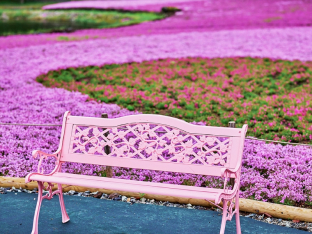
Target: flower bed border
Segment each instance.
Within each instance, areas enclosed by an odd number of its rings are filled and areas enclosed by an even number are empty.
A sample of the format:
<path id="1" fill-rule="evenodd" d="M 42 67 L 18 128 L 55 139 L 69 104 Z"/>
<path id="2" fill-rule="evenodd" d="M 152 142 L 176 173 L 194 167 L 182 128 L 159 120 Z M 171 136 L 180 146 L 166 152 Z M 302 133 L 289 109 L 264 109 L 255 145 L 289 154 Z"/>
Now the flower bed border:
<path id="1" fill-rule="evenodd" d="M 258 201 L 247 199 L 240 198 L 240 211 L 248 212 L 253 213 L 266 213 L 274 217 L 279 218 L 285 219 L 298 220 L 308 222 L 312 222 L 312 209 L 303 208 L 295 207 L 284 205 Z M 213 206 L 205 200 L 199 199 L 187 198 L 159 195 L 149 194 L 145 194 L 144 197 L 148 199 L 153 199 L 163 201 L 167 201 L 175 203 L 188 204 L 203 206 Z M 37 182 L 31 182 L 26 184 L 24 178 L 8 177 L 0 177 L 0 187 L 12 187 L 21 188 L 31 190 L 38 187 Z M 73 186 L 63 185 L 63 191 L 66 192 L 70 190 L 74 190 L 78 192 L 90 191 L 93 192 L 97 191 L 108 194 L 114 193 L 118 193 L 124 196 L 131 197 L 140 197 L 140 193 L 127 192 L 123 191 L 117 191 L 105 189 L 90 188 L 77 186 Z M 53 191 L 57 189 L 56 184 L 53 188 Z"/>

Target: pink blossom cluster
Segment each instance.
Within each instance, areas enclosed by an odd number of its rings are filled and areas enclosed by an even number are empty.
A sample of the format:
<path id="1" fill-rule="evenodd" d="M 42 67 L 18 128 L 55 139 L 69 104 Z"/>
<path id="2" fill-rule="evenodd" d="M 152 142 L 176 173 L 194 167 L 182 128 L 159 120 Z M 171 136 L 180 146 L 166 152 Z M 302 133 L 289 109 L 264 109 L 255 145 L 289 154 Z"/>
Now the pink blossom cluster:
<path id="1" fill-rule="evenodd" d="M 64 111 L 70 110 L 72 115 L 85 116 L 95 116 L 100 117 L 102 113 L 107 113 L 109 118 L 113 118 L 131 114 L 135 114 L 138 112 L 131 112 L 126 109 L 121 109 L 118 105 L 93 102 L 86 102 L 88 96 L 77 92 L 71 92 L 61 89 L 47 89 L 33 82 L 29 84 L 25 83 L 20 87 L 7 88 L 0 90 L 1 99 L 0 106 L 0 123 L 49 124 L 61 125 Z M 14 126 L 0 125 L 0 174 L 17 177 L 25 177 L 30 171 L 37 171 L 38 159 L 32 158 L 31 153 L 34 149 L 39 149 L 50 154 L 57 149 L 59 143 L 61 127 Z M 89 165 L 75 164 L 66 164 L 66 170 L 73 172 L 82 172 L 85 174 L 93 174 L 95 170 L 100 170 L 101 167 L 95 166 L 88 172 Z M 53 164 L 46 164 L 45 171 L 50 172 L 53 168 Z"/>
<path id="2" fill-rule="evenodd" d="M 132 36 L 163 34 L 161 35 L 181 33 L 214 31 L 240 29 L 244 30 L 249 29 L 262 28 L 260 29 L 271 28 L 300 27 L 303 29 L 312 25 L 312 1 L 306 1 L 257 0 L 253 1 L 236 0 L 206 1 L 168 1 L 163 0 L 151 5 L 151 1 L 135 1 L 140 3 L 133 7 L 133 1 L 104 1 L 98 1 L 91 3 L 82 1 L 74 2 L 60 3 L 63 8 L 74 6 L 77 7 L 80 5 L 86 7 L 86 4 L 93 8 L 106 8 L 104 4 L 114 4 L 116 6 L 121 2 L 123 6 L 122 9 L 133 10 L 159 11 L 163 6 L 173 6 L 183 10 L 174 15 L 163 20 L 148 22 L 137 25 L 112 29 L 95 29 L 81 30 L 71 33 L 61 33 L 30 35 L 21 35 L 5 37 L 0 37 L 0 49 L 18 47 L 25 47 L 33 45 L 46 44 L 52 44 L 69 40 L 85 40 L 113 38 Z M 268 40 L 276 40 L 273 36 Z M 290 36 L 289 40 L 297 40 Z M 262 38 L 263 41 L 268 39 Z M 146 2 L 145 5 L 140 4 Z"/>
<path id="3" fill-rule="evenodd" d="M 216 38 L 212 39 L 211 33 L 178 34 L 164 37 L 160 35 L 132 38 L 134 37 L 82 42 L 71 42 L 46 46 L 37 46 L 2 50 L 0 57 L 1 91 L 0 118 L 1 122 L 39 123 L 60 124 L 62 115 L 66 110 L 70 110 L 74 115 L 99 116 L 102 112 L 107 112 L 111 118 L 132 113 L 121 109 L 115 105 L 100 104 L 93 102 L 86 102 L 87 97 L 79 93 L 69 92 L 62 89 L 48 89 L 35 82 L 35 77 L 42 73 L 64 67 L 94 65 L 150 60 L 167 57 L 172 54 L 177 57 L 194 56 L 217 57 L 223 54 L 228 56 L 240 54 L 246 56 L 257 52 L 259 48 L 246 42 L 250 40 L 250 36 L 245 38 L 241 37 L 228 47 L 222 48 L 227 43 L 211 43 L 219 38 L 226 40 L 228 33 L 239 34 L 245 31 L 231 31 L 227 32 L 214 32 Z M 311 170 L 308 165 L 311 160 L 311 150 L 307 148 L 302 148 L 290 146 L 285 147 L 253 141 L 246 141 L 242 179 L 243 197 L 254 196 L 258 199 L 268 200 L 275 196 L 283 195 L 281 199 L 285 198 L 297 201 L 305 201 L 311 192 L 309 179 Z M 1 142 L 0 157 L 1 173 L 10 176 L 22 177 L 31 171 L 36 171 L 37 160 L 31 158 L 31 151 L 35 149 L 51 152 L 57 148 L 59 141 L 60 127 L 39 127 L 1 126 Z M 77 164 L 67 164 L 63 170 L 73 173 L 93 174 L 103 168 L 97 166 Z M 154 180 L 159 181 L 166 181 L 170 183 L 181 183 L 198 177 L 190 175 L 176 175 L 168 173 L 161 173 Z M 288 58 L 283 49 L 288 43 L 285 35 L 279 40 L 279 44 L 266 41 L 266 48 L 275 45 L 274 52 Z M 288 51 L 289 55 L 303 60 L 312 59 L 295 46 L 292 51 Z M 283 29 L 271 29 L 271 36 L 279 33 Z M 138 173 L 138 179 L 142 179 L 149 172 Z M 198 185 L 208 179 L 200 178 L 194 185 Z M 221 182 L 214 179 L 213 186 L 217 186 Z M 266 177 L 263 173 L 266 169 L 271 173 Z M 256 32 L 261 33 L 261 30 L 255 30 L 248 35 L 252 35 Z M 48 164 L 47 171 L 52 170 L 52 164 Z M 191 43 L 196 39 L 200 39 L 197 44 Z M 286 174 L 293 167 L 292 175 Z M 131 177 L 125 172 L 123 177 Z M 269 49 L 266 54 L 273 55 Z M 236 50 L 239 46 L 243 51 Z M 306 45 L 312 42 L 306 41 Z M 277 45 L 281 46 L 279 51 Z"/>
<path id="4" fill-rule="evenodd" d="M 241 178 L 241 197 L 248 198 L 255 198 L 256 200 L 285 202 L 285 200 L 299 202 L 312 201 L 312 187 L 311 172 L 312 148 L 301 146 L 284 146 L 266 143 L 254 140 L 246 140 L 244 149 L 242 173 Z M 60 127 L 28 127 L 14 126 L 16 127 L 2 127 L 3 133 L 1 137 L 2 146 L 0 150 L 2 157 L 0 157 L 1 173 L 8 176 L 24 177 L 30 172 L 37 171 L 38 160 L 31 157 L 30 151 L 35 148 L 40 149 L 46 152 L 51 152 L 55 151 L 59 143 L 60 131 Z M 160 182 L 165 183 L 215 187 L 222 188 L 223 184 L 223 180 L 217 177 L 206 176 L 191 174 L 178 173 L 122 168 L 117 168 L 113 168 L 115 178 L 129 179 L 134 180 Z M 75 173 L 89 175 L 97 175 L 105 170 L 104 166 L 73 163 L 67 163 L 63 165 L 63 172 Z M 50 109 L 53 115 L 42 113 L 41 121 L 49 123 L 48 119 L 54 116 L 53 121 L 61 119 L 57 112 L 64 107 Z M 101 110 L 110 113 L 115 112 L 114 117 L 130 114 L 117 108 L 116 110 L 105 107 Z M 43 165 L 45 172 L 51 172 L 54 167 L 54 160 L 47 160 Z M 78 109 L 74 104 L 70 102 L 66 105 L 74 107 L 74 114 L 79 115 L 86 115 Z M 97 112 L 92 107 L 96 106 L 96 103 L 89 103 L 89 111 Z M 60 89 L 60 96 L 62 96 L 64 91 Z M 59 102 L 63 102 L 63 96 Z"/>
<path id="5" fill-rule="evenodd" d="M 254 6 L 244 1 L 227 1 L 227 5 L 221 1 L 212 6 L 209 1 L 184 2 L 186 7 L 182 13 L 162 21 L 148 23 L 127 28 L 104 30 L 85 30 L 65 35 L 90 35 L 109 38 L 76 42 L 55 43 L 58 36 L 64 34 L 0 37 L 0 122 L 17 123 L 61 124 L 62 113 L 68 110 L 74 115 L 97 116 L 106 111 L 111 118 L 135 113 L 120 109 L 117 105 L 110 105 L 93 102 L 86 102 L 86 96 L 76 92 L 69 92 L 62 89 L 46 88 L 34 81 L 39 74 L 60 68 L 117 63 L 152 60 L 170 57 L 174 58 L 189 57 L 220 57 L 241 56 L 266 57 L 287 59 L 312 60 L 312 31 L 311 27 L 275 28 L 267 28 L 273 26 L 300 26 L 300 21 L 305 27 L 310 21 L 309 9 L 311 5 L 307 2 L 299 1 L 290 2 L 287 6 L 284 1 L 257 1 Z M 242 173 L 242 192 L 244 197 L 254 197 L 260 200 L 268 200 L 276 198 L 298 201 L 311 200 L 311 149 L 307 147 L 298 147 L 267 144 L 257 141 L 246 141 Z M 47 152 L 53 152 L 58 146 L 60 134 L 60 127 L 41 127 L 7 126 L 0 125 L 0 173 L 9 176 L 23 177 L 28 173 L 36 170 L 37 161 L 31 157 L 31 150 L 40 149 Z M 158 181 L 166 181 L 170 183 L 183 183 L 183 181 L 197 179 L 195 185 L 199 186 L 206 179 L 188 175 L 175 175 L 171 173 L 158 173 L 141 171 L 136 179 L 143 180 L 149 173 Z M 103 169 L 98 166 L 71 163 L 65 165 L 64 170 L 73 173 L 92 174 Z M 235 30 L 219 30 L 224 29 L 261 27 L 265 29 Z M 261 7 L 268 7 L 270 13 L 260 13 Z M 47 172 L 52 169 L 53 164 L 45 164 Z M 273 18 L 279 9 L 284 12 L 279 12 L 281 18 Z M 211 186 L 219 186 L 219 181 L 215 180 Z M 131 174 L 124 172 L 123 176 L 130 178 Z M 297 4 L 299 10 L 291 9 Z M 210 6 L 204 8 L 204 3 Z"/>
<path id="6" fill-rule="evenodd" d="M 23 48 L 3 49 L 0 55 L 0 72 L 1 76 L 0 85 L 2 88 L 5 82 L 11 83 L 28 81 L 32 81 L 37 76 L 50 70 L 61 68 L 94 65 L 96 66 L 104 64 L 136 62 L 166 58 L 201 57 L 240 57 L 244 56 L 259 57 L 266 57 L 292 60 L 297 59 L 303 61 L 312 60 L 312 28 L 299 28 L 271 29 L 235 30 L 230 30 L 210 32 L 203 32 L 181 33 L 173 35 L 154 35 L 134 37 L 124 37 L 101 40 L 93 40 L 77 42 L 56 43 L 49 45 L 34 46 Z M 24 79 L 17 79 L 22 72 Z"/>
<path id="7" fill-rule="evenodd" d="M 246 198 L 253 198 L 257 200 L 275 202 L 296 201 L 294 202 L 312 201 L 312 184 L 311 169 L 312 151 L 312 147 L 300 146 L 283 146 L 279 144 L 267 143 L 254 140 L 246 140 L 243 155 L 243 163 L 241 179 L 241 197 Z M 179 173 L 154 171 L 123 168 L 114 168 L 115 177 L 143 181 L 149 181 L 176 184 L 184 184 L 198 186 L 204 186 L 208 185 L 212 187 L 223 188 L 223 180 L 217 177 L 205 176 L 200 175 Z"/>
<path id="8" fill-rule="evenodd" d="M 247 198 L 252 197 L 257 200 L 268 201 L 281 201 L 283 204 L 285 200 L 301 201 L 312 200 L 312 178 L 310 174 L 312 168 L 311 164 L 312 156 L 312 147 L 304 146 L 295 146 L 289 145 L 283 146 L 279 144 L 268 144 L 255 140 L 246 140 L 244 149 L 241 185 L 242 195 Z"/>

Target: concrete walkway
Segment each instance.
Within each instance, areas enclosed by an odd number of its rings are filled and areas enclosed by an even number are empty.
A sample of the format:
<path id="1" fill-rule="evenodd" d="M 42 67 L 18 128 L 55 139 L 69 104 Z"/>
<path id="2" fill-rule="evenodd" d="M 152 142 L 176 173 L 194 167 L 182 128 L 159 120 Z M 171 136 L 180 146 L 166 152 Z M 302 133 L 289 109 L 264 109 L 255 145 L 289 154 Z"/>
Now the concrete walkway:
<path id="1" fill-rule="evenodd" d="M 190 233 L 194 234 L 201 233 L 219 233 L 221 221 L 221 217 L 220 213 L 214 211 L 200 210 L 193 210 L 171 207 L 164 207 L 155 205 L 137 204 L 132 205 L 119 201 L 103 200 L 90 197 L 64 196 L 67 211 L 71 219 L 67 224 L 62 224 L 58 195 L 51 200 L 43 200 L 39 221 L 39 231 L 44 234 L 55 233 L 74 233 L 78 234 L 82 233 L 132 234 L 179 234 Z M 0 194 L 0 234 L 22 234 L 31 232 L 33 217 L 37 200 L 37 194 L 17 193 L 9 193 L 5 194 Z M 296 234 L 309 232 L 302 231 L 295 229 L 273 225 L 254 220 L 250 218 L 241 217 L 242 233 L 265 234 L 265 233 L 284 234 L 289 233 Z M 231 222 L 227 222 L 226 233 L 236 233 L 235 218 Z"/>

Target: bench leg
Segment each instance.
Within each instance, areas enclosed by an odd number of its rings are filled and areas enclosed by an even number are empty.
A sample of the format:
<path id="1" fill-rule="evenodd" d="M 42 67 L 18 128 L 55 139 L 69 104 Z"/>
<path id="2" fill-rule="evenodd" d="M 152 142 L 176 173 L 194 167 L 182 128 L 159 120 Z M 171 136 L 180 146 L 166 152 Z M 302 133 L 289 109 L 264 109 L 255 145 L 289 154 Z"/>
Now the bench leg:
<path id="1" fill-rule="evenodd" d="M 226 223 L 227 219 L 227 208 L 228 204 L 227 206 L 228 201 L 223 199 L 223 212 L 221 225 L 220 234 L 224 234 L 225 230 Z"/>
<path id="2" fill-rule="evenodd" d="M 59 198 L 60 204 L 62 215 L 62 223 L 65 223 L 69 221 L 70 219 L 66 211 L 63 197 L 62 189 L 62 185 L 60 184 L 58 184 Z"/>
<path id="3" fill-rule="evenodd" d="M 38 197 L 35 213 L 33 223 L 33 228 L 31 234 L 38 234 L 38 228 L 39 214 L 42 201 L 42 194 L 43 186 L 43 182 L 39 181 L 38 182 Z"/>
<path id="4" fill-rule="evenodd" d="M 238 191 L 233 199 L 229 200 L 223 199 L 223 212 L 221 225 L 220 234 L 224 234 L 225 230 L 226 222 L 228 219 L 229 221 L 232 219 L 233 215 L 236 215 L 236 226 L 237 234 L 241 234 L 241 230 L 239 212 L 239 191 Z M 234 198 L 235 200 L 235 206 L 234 203 Z"/>
<path id="5" fill-rule="evenodd" d="M 241 234 L 240 218 L 239 215 L 239 190 L 236 195 L 235 205 L 236 215 L 235 213 L 236 217 L 236 224 L 237 234 Z"/>

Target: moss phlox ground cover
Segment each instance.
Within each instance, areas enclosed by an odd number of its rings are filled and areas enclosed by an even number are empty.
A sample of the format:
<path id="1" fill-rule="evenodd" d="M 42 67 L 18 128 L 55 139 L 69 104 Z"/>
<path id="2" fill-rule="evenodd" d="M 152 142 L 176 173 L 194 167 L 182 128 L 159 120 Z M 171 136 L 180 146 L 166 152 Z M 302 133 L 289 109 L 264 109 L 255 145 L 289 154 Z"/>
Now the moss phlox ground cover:
<path id="1" fill-rule="evenodd" d="M 110 118 L 132 114 L 136 114 L 138 112 L 131 112 L 126 109 L 122 109 L 118 106 L 114 104 L 100 104 L 96 102 L 86 102 L 88 97 L 77 92 L 71 92 L 61 89 L 43 89 L 35 84 L 25 84 L 22 88 L 4 89 L 1 90 L 1 101 L 0 105 L 1 115 L 1 122 L 12 123 L 58 124 L 61 124 L 64 112 L 70 110 L 73 115 L 84 116 L 99 116 L 103 113 L 107 113 Z M 31 152 L 36 149 L 51 153 L 55 151 L 59 144 L 61 127 L 12 126 L 0 125 L 0 175 L 19 177 L 25 177 L 28 172 L 37 171 L 38 159 L 34 159 L 31 155 Z M 101 171 L 103 167 L 78 164 L 66 164 L 66 171 L 77 173 L 92 174 L 96 171 Z M 44 168 L 46 173 L 50 172 L 55 167 L 50 159 L 45 162 Z"/>
<path id="2" fill-rule="evenodd" d="M 285 146 L 272 144 L 268 144 L 254 140 L 246 140 L 243 156 L 243 162 L 241 182 L 241 197 L 278 203 L 283 203 L 289 205 L 312 205 L 312 180 L 310 174 L 311 166 L 307 166 L 312 159 L 312 148 L 301 146 Z M 114 168 L 115 177 L 126 179 L 157 182 L 204 187 L 206 186 L 218 188 L 223 188 L 223 180 L 217 177 L 178 173 L 122 168 Z"/>
<path id="3" fill-rule="evenodd" d="M 201 58 L 187 58 L 185 59 L 168 59 L 157 61 L 119 65 L 107 65 L 103 67 L 92 67 L 52 71 L 37 78 L 38 81 L 49 87 L 59 87 L 88 94 L 92 99 L 115 103 L 131 110 L 139 110 L 146 113 L 160 113 L 184 119 L 188 121 L 203 121 L 212 126 L 227 126 L 228 122 L 234 120 L 239 127 L 246 122 L 249 126 L 249 135 L 269 139 L 300 142 L 312 140 L 312 89 L 312 63 L 308 62 L 245 58 L 207 59 Z"/>
<path id="4" fill-rule="evenodd" d="M 46 88 L 36 82 L 36 77 L 50 71 L 64 68 L 84 66 L 101 66 L 106 64 L 139 62 L 170 58 L 201 57 L 267 57 L 291 60 L 312 61 L 311 45 L 312 39 L 312 31 L 310 27 L 301 27 L 284 28 L 288 26 L 308 25 L 311 16 L 307 2 L 301 4 L 302 8 L 292 12 L 293 3 L 281 4 L 285 1 L 259 1 L 254 9 L 245 10 L 253 5 L 242 1 L 218 2 L 209 14 L 204 9 L 212 9 L 208 1 L 185 3 L 184 11 L 173 18 L 126 28 L 106 30 L 84 30 L 70 34 L 41 35 L 0 37 L 0 93 L 1 97 L 0 108 L 0 121 L 5 122 L 60 124 L 62 115 L 68 109 L 74 115 L 97 116 L 106 111 L 112 117 L 133 114 L 130 110 L 121 109 L 117 106 L 91 101 L 85 95 L 56 88 Z M 311 148 L 302 146 L 284 146 L 265 143 L 246 139 L 242 172 L 242 197 L 299 205 L 311 201 Z M 2 175 L 23 177 L 31 171 L 35 171 L 38 161 L 30 156 L 33 149 L 40 149 L 47 152 L 53 152 L 59 146 L 60 128 L 12 126 L 0 126 L 0 161 Z M 186 184 L 199 186 L 209 182 L 204 178 L 198 178 L 193 175 L 178 175 L 161 172 L 138 172 L 138 178 L 129 170 L 115 168 L 115 176 L 122 176 L 135 179 L 148 180 L 150 175 L 157 181 Z M 93 165 L 69 164 L 64 166 L 64 171 L 85 174 L 101 174 L 104 169 Z M 58 43 L 58 36 L 84 37 L 89 35 L 88 41 Z M 282 19 L 264 20 L 275 16 L 278 8 L 286 12 Z M 292 97 L 294 107 L 303 107 L 305 102 L 295 103 L 298 97 Z M 108 39 L 89 40 L 94 36 L 107 37 Z M 219 186 L 220 180 L 212 180 L 212 186 Z M 45 164 L 46 171 L 52 170 L 53 165 Z M 302 109 L 296 116 L 308 116 L 309 112 L 304 115 Z M 299 110 L 289 109 L 289 114 L 294 113 Z M 251 30 L 227 30 L 239 28 Z M 275 94 L 264 94 L 271 98 Z M 263 29 L 249 29 L 261 26 Z M 264 100 L 273 103 L 277 101 Z M 267 6 L 271 11 L 265 10 Z M 273 26 L 282 28 L 269 28 Z M 230 88 L 234 84 L 229 83 Z"/>
<path id="5" fill-rule="evenodd" d="M 126 10 L 159 11 L 165 6 L 173 6 L 183 10 L 175 15 L 160 21 L 148 22 L 131 27 L 127 27 L 107 30 L 92 29 L 86 30 L 80 30 L 73 33 L 35 35 L 27 36 L 10 36 L 10 41 L 0 37 L 0 48 L 26 47 L 31 45 L 48 44 L 53 44 L 59 41 L 59 36 L 65 36 L 69 38 L 81 38 L 88 36 L 85 40 L 89 40 L 95 38 L 112 38 L 130 36 L 150 35 L 161 34 L 175 34 L 183 32 L 199 32 L 216 31 L 234 29 L 254 29 L 259 28 L 263 29 L 274 28 L 280 28 L 291 31 L 296 27 L 301 27 L 308 30 L 312 22 L 312 1 L 288 1 L 288 2 L 277 0 L 251 1 L 235 0 L 222 0 L 220 1 L 181 1 L 176 2 L 158 1 L 151 5 L 151 0 L 146 4 L 141 4 L 146 1 L 104 1 L 90 2 L 92 1 L 67 2 L 66 7 L 70 9 L 71 5 L 77 7 L 86 4 L 95 8 L 106 9 L 113 6 L 108 4 L 114 4 L 115 9 L 121 9 L 115 5 L 122 4 L 122 9 Z M 270 41 L 275 40 L 276 35 L 272 35 L 271 37 L 262 41 Z M 285 47 L 285 51 L 292 51 L 290 50 Z M 270 55 L 275 54 L 274 49 Z M 293 45 L 292 41 L 287 45 Z M 301 41 L 301 39 L 296 39 L 296 41 Z M 226 55 L 226 51 L 221 54 Z M 292 33 L 297 34 L 297 32 Z"/>
<path id="6" fill-rule="evenodd" d="M 301 146 L 284 146 L 272 144 L 267 144 L 263 142 L 252 140 L 246 140 L 243 156 L 243 163 L 241 179 L 241 197 L 300 206 L 306 206 L 311 205 L 312 197 L 311 165 L 308 164 L 312 159 L 312 148 Z M 60 133 L 60 127 L 31 127 L 15 126 L 13 127 L 0 127 L 4 130 L 0 137 L 2 144 L 0 150 L 1 155 L 0 160 L 0 171 L 1 175 L 21 177 L 26 176 L 29 172 L 37 170 L 38 160 L 33 158 L 30 153 L 34 148 L 43 150 L 51 153 L 56 150 L 59 143 Z M 118 178 L 127 179 L 194 186 L 223 188 L 223 180 L 217 177 L 178 173 L 113 167 L 114 177 Z M 87 111 L 89 116 L 103 112 L 110 113 L 109 117 L 117 117 L 131 114 L 124 110 L 120 110 L 116 105 L 110 106 L 104 103 L 101 110 L 96 103 L 91 103 L 87 106 L 83 105 L 74 101 L 64 101 L 70 97 L 68 93 L 60 90 L 60 101 L 50 109 L 51 113 L 41 113 L 41 115 L 34 113 L 32 117 L 37 117 L 39 121 L 50 123 L 50 121 L 61 118 L 60 112 L 67 108 L 73 109 L 73 113 L 79 115 L 85 115 Z M 75 173 L 79 174 L 105 176 L 105 167 L 96 165 L 72 163 L 65 163 L 62 168 L 63 172 Z M 42 164 L 45 173 L 51 172 L 54 167 L 54 159 L 48 159 Z M 87 98 L 77 93 L 76 100 Z M 45 105 L 51 100 L 47 100 L 41 104 Z M 17 111 L 13 110 L 12 117 Z M 202 125 L 205 123 L 192 123 Z"/>
<path id="7" fill-rule="evenodd" d="M 228 34 L 224 35 L 224 44 L 207 47 L 207 42 L 216 38 L 203 35 L 198 33 L 187 35 L 183 34 L 172 36 L 167 36 L 165 41 L 162 36 L 151 36 L 143 38 L 125 38 L 79 42 L 71 42 L 47 46 L 40 46 L 2 50 L 0 68 L 2 76 L 0 83 L 2 100 L 1 107 L 1 120 L 5 122 L 16 122 L 33 123 L 35 119 L 37 123 L 55 123 L 66 110 L 73 111 L 73 114 L 100 116 L 101 108 L 96 112 L 90 112 L 86 95 L 83 101 L 77 102 L 76 98 L 69 96 L 68 91 L 59 92 L 60 89 L 47 89 L 34 81 L 38 75 L 60 68 L 64 68 L 64 63 L 69 67 L 75 66 L 100 65 L 104 63 L 108 64 L 112 62 L 119 63 L 131 62 L 136 59 L 140 61 L 162 58 L 168 56 L 168 49 L 178 57 L 190 55 L 219 56 L 220 51 L 234 56 L 238 53 L 248 56 L 258 51 L 257 43 L 251 47 L 240 37 L 241 41 L 236 41 L 235 47 L 241 47 L 240 51 L 232 47 L 224 47 Z M 46 140 L 40 141 L 29 136 L 29 132 L 23 127 L 14 127 L 13 134 L 9 134 L 8 127 L 1 126 L 1 131 L 6 133 L 1 140 L 2 144 L 1 156 L 2 174 L 10 176 L 25 176 L 29 171 L 33 171 L 36 167 L 37 160 L 31 159 L 31 150 L 36 149 L 52 152 L 57 148 L 59 135 L 54 132 L 50 133 L 48 129 L 42 127 L 41 134 L 49 136 L 48 146 Z M 99 172 L 103 169 L 90 165 L 81 165 L 73 164 L 66 167 L 72 172 L 86 174 Z M 294 178 L 288 177 L 284 186 L 286 191 L 289 184 L 303 184 L 300 180 L 303 176 L 299 170 Z M 292 52 L 290 56 L 300 56 L 301 60 L 307 59 L 306 54 L 298 47 L 291 47 Z M 283 46 L 287 44 L 288 30 L 283 35 L 279 28 L 277 35 L 282 35 L 280 42 L 280 53 L 284 53 Z M 248 184 L 244 184 L 246 189 L 243 196 L 259 198 L 255 193 L 249 191 L 255 185 L 251 183 L 248 189 Z M 242 182 L 245 177 L 249 179 L 254 177 L 254 171 L 250 169 L 242 175 Z M 78 105 L 80 111 L 76 113 L 70 105 L 65 104 L 69 101 Z M 202 39 L 195 45 L 190 42 L 201 37 L 207 39 L 205 43 L 201 44 Z M 266 41 L 266 47 L 269 51 L 262 50 L 261 54 L 270 54 L 270 41 Z M 49 116 L 49 120 L 41 122 L 42 112 Z M 305 166 L 311 172 L 309 164 L 304 160 L 300 160 L 300 164 Z M 277 178 L 283 178 L 285 170 L 278 170 L 283 174 L 275 174 Z M 268 191 L 267 183 L 261 183 L 262 190 Z M 302 188 L 306 200 L 302 199 L 302 203 L 306 201 L 309 193 Z M 127 55 L 127 51 L 135 51 L 135 57 Z M 311 155 L 310 149 L 305 147 L 306 154 Z M 278 48 L 275 43 L 275 53 L 279 53 Z M 54 103 L 63 108 L 57 108 L 50 103 Z M 241 37 L 241 31 L 233 32 Z M 185 183 L 191 183 L 188 175 Z M 114 112 L 109 112 L 111 117 L 115 116 Z M 299 199 L 289 196 L 289 200 Z M 160 178 L 167 175 L 159 173 Z M 95 108 L 102 104 L 93 104 Z M 14 151 L 18 145 L 18 154 Z M 52 109 L 57 114 L 51 114 Z M 257 29 L 258 34 L 263 32 Z M 308 39 L 305 45 L 310 44 Z M 246 155 L 247 158 L 255 155 Z M 282 163 L 283 159 L 276 161 Z M 66 99 L 58 99 L 62 96 Z M 272 151 L 273 156 L 277 153 Z M 220 34 L 216 33 L 219 39 Z M 293 157 L 300 157 L 299 154 Z M 270 191 L 275 189 L 270 187 Z M 137 47 L 138 43 L 142 46 Z M 246 140 L 246 148 L 248 143 Z M 216 185 L 220 182 L 216 181 Z M 33 106 L 28 103 L 33 103 Z"/>

